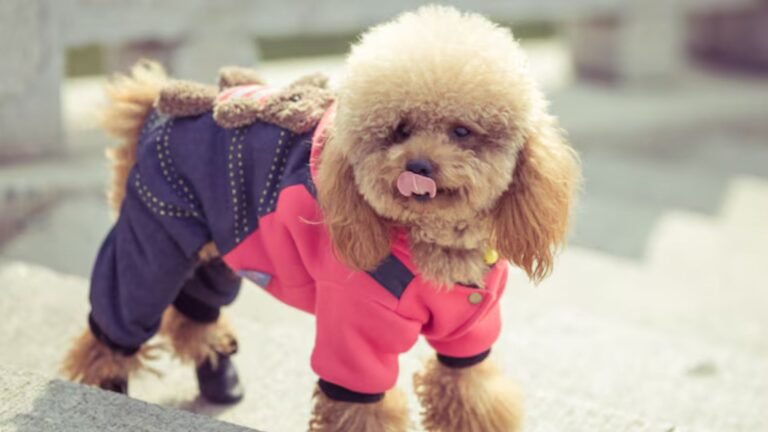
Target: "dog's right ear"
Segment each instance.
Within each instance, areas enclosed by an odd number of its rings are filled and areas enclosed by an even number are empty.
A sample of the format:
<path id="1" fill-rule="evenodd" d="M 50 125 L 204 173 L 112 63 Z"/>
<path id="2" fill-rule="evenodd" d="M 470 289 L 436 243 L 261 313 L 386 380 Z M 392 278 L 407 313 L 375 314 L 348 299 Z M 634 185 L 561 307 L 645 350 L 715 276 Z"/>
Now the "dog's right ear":
<path id="1" fill-rule="evenodd" d="M 512 182 L 507 190 L 499 200 L 493 212 L 493 227 L 492 244 L 501 255 L 523 269 L 533 281 L 538 282 L 548 275 L 552 269 L 555 251 L 565 242 L 572 204 L 581 179 L 578 156 L 564 138 L 554 119 L 545 115 L 542 120 L 532 127 L 519 154 Z"/>
<path id="2" fill-rule="evenodd" d="M 338 258 L 353 268 L 366 271 L 372 270 L 390 253 L 390 241 L 388 227 L 365 200 L 358 190 L 352 167 L 343 151 L 331 142 L 333 138 L 329 137 L 320 156 L 317 177 L 318 200 L 323 211 L 323 220 L 330 234 L 330 238 Z"/>

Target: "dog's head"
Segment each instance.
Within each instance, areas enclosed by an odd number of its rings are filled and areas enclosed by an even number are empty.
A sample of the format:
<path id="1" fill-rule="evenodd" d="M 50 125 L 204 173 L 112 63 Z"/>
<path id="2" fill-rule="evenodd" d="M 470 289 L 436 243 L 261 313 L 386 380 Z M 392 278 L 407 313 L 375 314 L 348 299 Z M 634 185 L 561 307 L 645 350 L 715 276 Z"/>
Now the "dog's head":
<path id="1" fill-rule="evenodd" d="M 372 269 L 388 254 L 391 226 L 482 224 L 488 245 L 525 270 L 535 280 L 550 272 L 553 250 L 564 240 L 572 196 L 579 177 L 578 162 L 546 109 L 544 98 L 531 78 L 524 54 L 508 30 L 498 27 L 479 15 L 461 13 L 451 8 L 425 7 L 370 30 L 351 51 L 339 92 L 337 111 L 330 137 L 321 157 L 318 184 L 319 198 L 335 249 L 343 260 L 359 269 Z"/>

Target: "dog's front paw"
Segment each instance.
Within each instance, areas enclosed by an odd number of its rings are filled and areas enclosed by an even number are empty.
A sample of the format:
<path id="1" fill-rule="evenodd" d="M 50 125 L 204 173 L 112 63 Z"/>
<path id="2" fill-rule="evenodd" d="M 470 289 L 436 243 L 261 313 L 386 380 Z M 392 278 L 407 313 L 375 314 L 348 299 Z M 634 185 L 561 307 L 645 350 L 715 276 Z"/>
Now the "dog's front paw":
<path id="1" fill-rule="evenodd" d="M 340 432 L 344 431 L 367 432 L 404 432 L 408 430 L 408 416 L 406 399 L 403 393 L 396 389 L 387 392 L 382 400 L 374 403 L 366 403 L 344 402 L 333 400 L 327 397 L 317 386 L 313 395 L 314 405 L 309 427 L 309 432 Z"/>
<path id="2" fill-rule="evenodd" d="M 197 322 L 189 318 L 174 307 L 168 307 L 164 314 L 160 333 L 168 338 L 174 355 L 183 361 L 191 362 L 198 366 L 207 361 L 213 362 L 214 367 L 219 356 L 229 356 L 235 354 L 238 349 L 237 339 L 232 328 L 223 314 L 216 321 L 208 323 Z"/>
<path id="3" fill-rule="evenodd" d="M 494 364 L 489 360 L 468 368 L 451 368 L 443 365 L 433 358 L 428 363 L 423 371 L 414 376 L 414 387 L 423 409 L 422 422 L 425 429 L 431 432 L 517 432 L 521 430 L 521 406 L 520 397 L 515 384 L 500 373 Z"/>

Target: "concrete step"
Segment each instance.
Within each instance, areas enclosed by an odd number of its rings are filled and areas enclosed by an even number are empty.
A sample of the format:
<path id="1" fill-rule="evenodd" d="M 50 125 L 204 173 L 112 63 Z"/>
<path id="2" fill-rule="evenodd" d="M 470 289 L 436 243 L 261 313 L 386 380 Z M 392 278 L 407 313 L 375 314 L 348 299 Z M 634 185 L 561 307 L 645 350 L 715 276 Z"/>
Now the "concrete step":
<path id="1" fill-rule="evenodd" d="M 0 369 L 0 429 L 4 432 L 119 432 L 128 430 L 139 432 L 184 432 L 199 431 L 243 432 L 255 430 L 230 424 L 207 417 L 147 403 L 120 395 L 15 369 L 2 365 Z"/>
<path id="2" fill-rule="evenodd" d="M 742 176 L 733 180 L 726 200 L 723 205 L 722 216 L 725 233 L 733 241 L 734 246 L 753 252 L 764 259 L 768 257 L 768 253 L 765 246 L 768 242 L 768 204 L 768 180 L 757 177 L 747 176 Z"/>
<path id="3" fill-rule="evenodd" d="M 732 190 L 732 181 L 748 174 L 755 181 L 768 180 L 768 146 L 764 146 L 765 138 L 758 131 L 732 127 L 711 132 L 696 130 L 673 134 L 658 133 L 633 135 L 624 139 L 644 140 L 642 145 L 633 145 L 631 149 L 619 148 L 597 151 L 587 149 L 581 152 L 585 180 L 584 191 L 576 210 L 572 244 L 590 248 L 640 261 L 644 259 L 649 237 L 662 216 L 671 210 L 683 210 L 717 217 Z"/>
<path id="4" fill-rule="evenodd" d="M 765 346 L 765 332 L 744 331 L 738 326 L 751 323 L 734 316 L 710 315 L 695 292 L 691 298 L 674 301 L 665 292 L 676 288 L 673 284 L 654 283 L 640 267 L 614 257 L 597 257 L 571 250 L 569 259 L 564 256 L 551 280 L 534 289 L 526 286 L 522 275 L 513 275 L 507 298 L 507 342 L 498 347 L 509 350 L 505 357 L 515 360 L 520 372 L 538 374 L 526 378 L 529 388 L 540 388 L 582 399 L 679 426 L 687 426 L 706 430 L 751 431 L 768 429 L 760 407 L 768 405 L 768 377 L 764 374 L 768 363 L 768 352 L 752 345 Z M 722 301 L 728 301 L 729 293 L 721 293 Z"/>
<path id="5" fill-rule="evenodd" d="M 565 307 L 610 320 L 647 328 L 660 333 L 701 340 L 762 356 L 768 356 L 768 316 L 766 312 L 767 296 L 761 281 L 766 281 L 764 268 L 752 268 L 744 274 L 736 274 L 738 262 L 713 266 L 706 266 L 689 273 L 676 272 L 674 262 L 668 265 L 674 271 L 664 271 L 640 265 L 633 261 L 586 249 L 572 247 L 561 255 L 554 274 L 538 287 L 532 289 L 522 275 L 513 275 L 509 296 L 531 306 L 531 312 Z"/>
<path id="6" fill-rule="evenodd" d="M 523 385 L 528 407 L 527 431 L 664 431 L 688 429 L 702 431 L 754 431 L 768 428 L 761 410 L 768 402 L 768 359 L 688 339 L 666 336 L 639 326 L 629 325 L 582 312 L 571 306 L 561 307 L 528 301 L 512 287 L 505 301 L 505 331 L 494 352 L 501 363 Z M 208 415 L 240 425 L 278 431 L 305 430 L 310 405 L 310 394 L 315 378 L 307 365 L 313 336 L 312 318 L 276 304 L 258 288 L 249 284 L 231 314 L 243 347 L 237 358 L 248 393 L 243 403 L 227 408 L 209 406 L 198 398 L 191 366 L 183 366 L 166 356 L 153 365 L 164 374 L 159 379 L 149 374 L 132 381 L 132 396 L 143 400 Z M 10 324 L 0 328 L 0 345 L 16 347 L 0 353 L 0 363 L 12 368 L 27 368 L 50 374 L 55 370 L 69 339 L 83 327 L 86 310 L 86 282 L 79 278 L 62 276 L 47 270 L 23 264 L 5 264 L 0 271 L 0 285 L 7 288 L 0 310 Z M 400 386 L 408 392 L 415 422 L 418 409 L 410 388 L 410 377 L 432 353 L 427 345 L 421 342 L 401 360 Z"/>
<path id="7" fill-rule="evenodd" d="M 526 415 L 528 419 L 525 423 L 524 430 L 528 432 L 585 432 L 608 431 L 635 432 L 704 432 L 706 430 L 677 427 L 669 424 L 650 422 L 636 415 L 605 407 L 589 400 L 576 397 L 565 397 L 557 394 L 531 390 L 532 394 L 528 394 L 526 400 Z"/>
<path id="8" fill-rule="evenodd" d="M 593 401 L 604 408 L 611 408 L 678 427 L 712 431 L 749 431 L 768 430 L 764 409 L 768 404 L 768 357 L 751 355 L 728 347 L 719 346 L 694 339 L 659 333 L 645 326 L 634 326 L 568 309 L 552 309 L 536 319 L 521 322 L 515 319 L 515 308 L 508 308 L 507 330 L 498 350 L 515 369 L 527 389 L 541 389 L 580 400 Z"/>
<path id="9" fill-rule="evenodd" d="M 571 246 L 560 256 L 554 274 L 537 290 L 514 290 L 516 286 L 527 287 L 523 276 L 513 286 L 513 293 L 524 301 L 537 304 L 537 309 L 567 306 L 595 315 L 648 327 L 660 332 L 701 339 L 762 355 L 768 354 L 768 290 L 763 289 L 768 276 L 766 244 L 768 235 L 765 222 L 768 218 L 768 181 L 758 177 L 737 177 L 726 185 L 722 207 L 711 215 L 679 209 L 668 210 L 657 214 L 633 201 L 599 200 L 588 195 L 586 209 L 580 209 L 579 217 L 589 219 L 599 218 L 600 214 L 606 215 L 602 224 L 592 221 L 587 225 L 594 227 L 593 239 L 603 228 L 602 238 L 615 248 L 630 244 L 639 237 L 648 238 L 640 260 L 623 258 L 621 253 L 607 254 L 597 250 Z M 609 206 L 596 215 L 590 212 L 598 208 L 594 202 L 602 202 Z M 610 213 L 611 206 L 623 211 Z M 648 224 L 648 219 L 656 217 L 655 224 Z M 580 234 L 577 223 L 576 238 Z M 647 234 L 637 234 L 647 229 Z"/>
<path id="10" fill-rule="evenodd" d="M 761 258 L 768 258 L 764 246 L 768 239 L 768 226 L 765 222 L 768 218 L 768 179 L 748 176 L 738 176 L 729 180 L 722 205 L 712 217 L 685 211 L 674 210 L 664 215 L 649 243 L 649 265 L 658 268 L 671 261 L 680 266 L 682 260 L 689 259 L 683 266 L 682 271 L 690 271 L 693 264 L 700 269 L 702 264 L 713 264 L 721 258 L 725 258 L 735 261 L 744 259 L 746 255 L 757 255 Z M 699 252 L 689 255 L 682 254 L 691 252 Z M 721 254 L 724 249 L 729 254 Z"/>
<path id="11" fill-rule="evenodd" d="M 680 210 L 666 212 L 659 220 L 649 238 L 648 243 L 645 266 L 650 268 L 661 276 L 669 273 L 696 274 L 701 274 L 702 265 L 709 265 L 722 258 L 722 248 L 728 239 L 724 238 L 718 218 Z"/>
<path id="12" fill-rule="evenodd" d="M 675 304 L 679 307 L 674 311 L 678 318 L 688 315 L 697 315 L 696 330 L 712 339 L 727 340 L 741 344 L 743 348 L 768 352 L 768 291 L 763 288 L 768 277 L 768 253 L 765 249 L 768 233 L 765 223 L 768 218 L 768 181 L 744 178 L 735 180 L 730 184 L 726 202 L 718 217 L 708 217 L 681 211 L 669 212 L 663 216 L 650 238 L 648 256 L 645 265 L 649 278 L 659 283 L 646 289 L 657 292 L 666 304 Z M 659 286 L 667 289 L 662 293 Z"/>

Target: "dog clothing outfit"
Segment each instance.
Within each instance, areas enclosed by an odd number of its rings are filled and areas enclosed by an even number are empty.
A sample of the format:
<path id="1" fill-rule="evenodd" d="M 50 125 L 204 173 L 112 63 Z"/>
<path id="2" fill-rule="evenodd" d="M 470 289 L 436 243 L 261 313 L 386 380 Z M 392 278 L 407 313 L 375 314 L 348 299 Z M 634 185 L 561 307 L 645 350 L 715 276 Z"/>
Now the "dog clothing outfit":
<path id="1" fill-rule="evenodd" d="M 373 272 L 354 271 L 336 259 L 314 191 L 314 163 L 322 150 L 324 130 L 334 114 L 331 107 L 312 130 L 300 134 L 264 121 L 226 130 L 215 122 L 211 113 L 174 119 L 152 111 L 140 135 L 135 166 L 130 173 L 119 218 L 100 249 L 92 275 L 90 324 L 94 334 L 112 348 L 130 355 L 157 332 L 164 309 L 172 303 L 181 312 L 199 321 L 215 321 L 219 307 L 234 301 L 242 277 L 250 279 L 283 302 L 316 316 L 316 331 L 311 363 L 320 380 L 320 388 L 332 399 L 362 402 L 375 401 L 396 384 L 399 355 L 409 350 L 422 334 L 437 352 L 439 360 L 451 367 L 466 367 L 483 360 L 500 333 L 499 301 L 507 278 L 507 266 L 503 261 L 489 266 L 484 289 L 461 285 L 442 290 L 422 277 L 412 261 L 407 236 L 402 232 L 393 233 L 391 253 Z M 213 240 L 223 260 L 212 265 L 198 265 L 197 254 L 200 248 Z"/>

